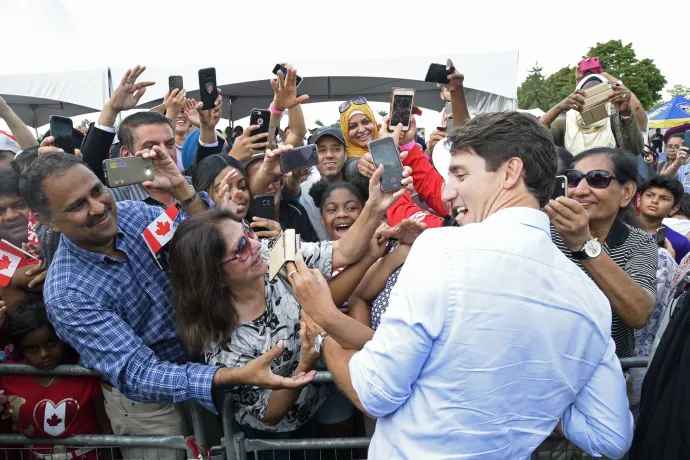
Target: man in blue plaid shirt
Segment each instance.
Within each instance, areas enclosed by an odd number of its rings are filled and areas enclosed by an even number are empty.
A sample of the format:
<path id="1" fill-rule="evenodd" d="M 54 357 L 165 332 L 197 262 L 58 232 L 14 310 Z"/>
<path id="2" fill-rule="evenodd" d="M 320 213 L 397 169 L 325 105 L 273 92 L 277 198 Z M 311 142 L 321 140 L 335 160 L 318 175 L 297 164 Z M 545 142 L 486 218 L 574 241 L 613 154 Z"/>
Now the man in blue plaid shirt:
<path id="1" fill-rule="evenodd" d="M 184 435 L 184 419 L 174 404 L 193 399 L 215 412 L 212 389 L 222 389 L 237 385 L 252 385 L 270 388 L 295 388 L 309 383 L 314 373 L 289 379 L 271 373 L 270 362 L 283 350 L 275 348 L 243 368 L 221 368 L 188 362 L 188 357 L 176 334 L 171 282 L 167 271 L 158 267 L 142 236 L 144 229 L 161 215 L 161 209 L 136 201 L 114 202 L 110 192 L 76 156 L 60 153 L 50 153 L 35 160 L 25 173 L 21 185 L 22 195 L 41 223 L 62 234 L 59 246 L 49 270 L 45 284 L 44 295 L 48 315 L 59 336 L 79 352 L 82 365 L 100 371 L 109 384 L 104 384 L 107 411 L 116 434 L 147 435 Z M 136 154 L 153 160 L 155 178 L 143 185 L 169 191 L 182 208 L 175 223 L 207 210 L 211 202 L 205 194 L 198 195 L 181 174 L 176 164 L 166 152 L 157 147 Z"/>

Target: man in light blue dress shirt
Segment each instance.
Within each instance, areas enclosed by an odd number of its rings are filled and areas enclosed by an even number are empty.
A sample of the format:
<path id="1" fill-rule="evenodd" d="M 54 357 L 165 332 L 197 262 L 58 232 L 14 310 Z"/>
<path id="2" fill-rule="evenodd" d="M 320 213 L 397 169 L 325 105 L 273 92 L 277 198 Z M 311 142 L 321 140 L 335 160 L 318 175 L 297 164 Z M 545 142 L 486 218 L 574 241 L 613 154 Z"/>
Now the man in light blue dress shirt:
<path id="1" fill-rule="evenodd" d="M 552 244 L 548 217 L 540 209 L 550 200 L 556 168 L 556 151 L 549 134 L 532 116 L 511 112 L 478 116 L 453 132 L 448 140 L 452 155 L 444 197 L 457 211 L 461 226 L 427 230 L 416 240 L 402 270 L 379 329 L 361 351 L 343 349 L 332 337 L 315 340 L 341 390 L 362 410 L 379 419 L 369 452 L 369 459 L 526 459 L 555 429 L 590 455 L 621 458 L 632 443 L 633 421 L 628 405 L 625 381 L 611 335 L 611 309 L 607 299 L 590 278 Z M 322 279 L 299 264 L 295 276 L 296 293 L 302 305 L 327 305 L 330 297 Z M 589 258 L 598 256 L 595 243 L 582 248 Z"/>

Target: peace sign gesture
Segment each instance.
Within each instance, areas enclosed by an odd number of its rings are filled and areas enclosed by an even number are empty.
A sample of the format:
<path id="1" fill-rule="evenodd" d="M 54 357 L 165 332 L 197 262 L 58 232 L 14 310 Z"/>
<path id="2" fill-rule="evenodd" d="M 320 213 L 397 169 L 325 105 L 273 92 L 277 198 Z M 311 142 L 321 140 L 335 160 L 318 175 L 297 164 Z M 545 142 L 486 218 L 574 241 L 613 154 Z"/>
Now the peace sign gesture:
<path id="1" fill-rule="evenodd" d="M 146 66 L 137 66 L 126 71 L 118 87 L 113 94 L 109 102 L 110 102 L 112 109 L 118 111 L 129 110 L 135 107 L 145 92 L 147 87 L 155 84 L 155 82 L 149 81 L 137 83 L 136 79 L 146 70 Z"/>

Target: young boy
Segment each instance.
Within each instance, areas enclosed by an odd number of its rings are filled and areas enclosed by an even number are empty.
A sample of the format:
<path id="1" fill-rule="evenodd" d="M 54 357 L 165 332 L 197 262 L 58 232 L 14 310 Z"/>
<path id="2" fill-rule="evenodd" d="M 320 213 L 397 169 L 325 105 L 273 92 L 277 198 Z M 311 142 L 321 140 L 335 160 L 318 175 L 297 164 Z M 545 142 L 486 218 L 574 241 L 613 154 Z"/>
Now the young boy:
<path id="1" fill-rule="evenodd" d="M 683 235 L 667 227 L 663 223 L 664 218 L 677 211 L 684 192 L 682 184 L 675 178 L 668 176 L 657 176 L 644 183 L 641 187 L 638 202 L 640 213 L 639 217 L 641 226 L 647 233 L 655 235 L 660 227 L 666 227 L 666 239 L 675 253 L 674 257 L 679 263 L 690 250 L 690 241 Z M 661 246 L 668 248 L 668 244 Z"/>

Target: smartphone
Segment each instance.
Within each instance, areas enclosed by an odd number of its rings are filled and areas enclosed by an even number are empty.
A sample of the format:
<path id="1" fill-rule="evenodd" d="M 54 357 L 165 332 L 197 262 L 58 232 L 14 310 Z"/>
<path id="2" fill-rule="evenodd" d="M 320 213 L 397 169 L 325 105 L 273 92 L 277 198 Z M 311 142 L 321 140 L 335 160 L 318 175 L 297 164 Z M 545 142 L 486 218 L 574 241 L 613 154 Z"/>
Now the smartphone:
<path id="1" fill-rule="evenodd" d="M 181 76 L 169 76 L 169 90 L 170 94 L 175 89 L 183 90 L 183 77 Z M 215 79 L 214 81 L 214 87 L 215 85 Z"/>
<path id="2" fill-rule="evenodd" d="M 270 122 L 270 118 L 271 114 L 270 110 L 252 109 L 250 117 L 250 125 L 257 125 L 260 127 L 253 131 L 252 132 L 252 136 L 264 133 L 268 133 Z"/>
<path id="3" fill-rule="evenodd" d="M 203 103 L 203 110 L 209 110 L 215 107 L 215 102 L 218 95 L 216 79 L 216 72 L 215 68 L 206 68 L 198 70 L 199 80 L 199 84 L 200 98 Z"/>
<path id="4" fill-rule="evenodd" d="M 370 142 L 370 152 L 377 168 L 381 165 L 384 165 L 384 171 L 381 180 L 382 191 L 387 192 L 399 189 L 403 187 L 402 181 L 403 177 L 403 167 L 398 154 L 398 149 L 391 137 L 384 138 Z"/>
<path id="5" fill-rule="evenodd" d="M 410 127 L 415 91 L 414 89 L 398 88 L 394 88 L 392 92 L 390 108 L 391 119 L 390 120 L 390 127 L 392 131 L 399 124 L 403 124 L 402 131 L 408 131 Z"/>
<path id="6" fill-rule="evenodd" d="M 552 195 L 552 199 L 556 199 L 561 196 L 568 198 L 568 181 L 566 176 L 556 176 L 555 187 Z"/>
<path id="7" fill-rule="evenodd" d="M 142 183 L 146 181 L 153 180 L 154 176 L 152 161 L 151 159 L 145 159 L 140 156 L 134 156 L 103 160 L 102 164 L 107 184 L 110 188 Z"/>
<path id="8" fill-rule="evenodd" d="M 251 215 L 255 217 L 271 220 L 275 220 L 275 208 L 274 195 L 269 193 L 270 194 L 262 194 L 254 196 L 251 203 Z M 264 227 L 252 227 L 255 232 L 267 231 L 268 229 Z"/>
<path id="9" fill-rule="evenodd" d="M 54 137 L 54 146 L 63 149 L 64 153 L 75 154 L 75 148 L 73 136 L 73 124 L 72 119 L 58 116 L 50 116 L 49 123 L 50 121 L 50 135 Z"/>
<path id="10" fill-rule="evenodd" d="M 600 74 L 604 71 L 600 63 L 599 57 L 594 56 L 592 57 L 583 59 L 579 62 L 578 66 L 580 74 L 584 77 L 589 74 Z"/>
<path id="11" fill-rule="evenodd" d="M 661 227 L 656 230 L 656 241 L 658 246 L 661 247 L 665 247 L 666 231 L 666 227 Z"/>
<path id="12" fill-rule="evenodd" d="M 690 148 L 690 129 L 684 133 L 684 142 L 683 146 L 686 147 Z"/>
<path id="13" fill-rule="evenodd" d="M 445 107 L 446 111 L 447 121 L 446 125 L 446 129 L 447 133 L 452 131 L 454 127 L 452 109 L 452 104 L 449 102 L 447 102 Z"/>
<path id="14" fill-rule="evenodd" d="M 287 68 L 283 66 L 280 64 L 276 64 L 272 72 L 273 74 L 277 75 L 278 71 L 281 70 L 284 78 L 287 76 Z M 296 86 L 300 85 L 303 79 L 299 76 L 297 74 L 296 79 Z"/>
<path id="15" fill-rule="evenodd" d="M 318 164 L 319 160 L 318 155 L 318 147 L 314 144 L 303 146 L 280 154 L 280 163 L 281 171 L 284 173 L 295 171 L 300 169 L 309 168 Z"/>
<path id="16" fill-rule="evenodd" d="M 440 64 L 436 64 L 432 63 L 430 65 L 425 78 L 425 82 L 430 82 L 444 84 L 449 84 L 450 82 L 448 78 L 450 74 L 454 73 L 455 68 L 451 66 L 451 68 L 447 70 L 446 65 Z"/>

